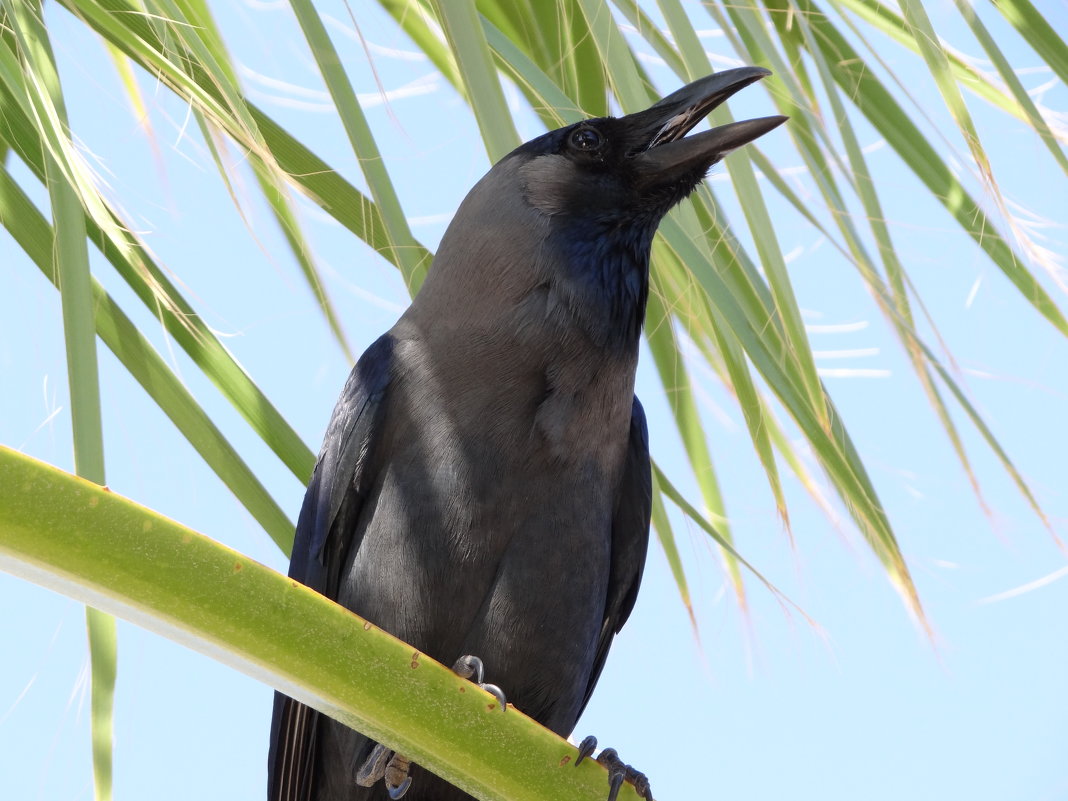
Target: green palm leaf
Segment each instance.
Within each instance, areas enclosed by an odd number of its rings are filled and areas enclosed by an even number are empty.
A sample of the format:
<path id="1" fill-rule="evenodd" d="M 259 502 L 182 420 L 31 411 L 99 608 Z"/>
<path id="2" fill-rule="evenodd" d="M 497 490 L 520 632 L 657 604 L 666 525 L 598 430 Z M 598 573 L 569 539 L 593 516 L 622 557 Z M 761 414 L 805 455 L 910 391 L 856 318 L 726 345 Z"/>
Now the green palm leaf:
<path id="1" fill-rule="evenodd" d="M 827 481 L 909 608 L 924 619 L 918 591 L 867 466 L 816 365 L 773 207 L 782 201 L 852 265 L 902 347 L 940 425 L 984 509 L 978 461 L 964 449 L 970 433 L 985 444 L 1035 513 L 1050 527 L 1033 491 L 971 396 L 923 302 L 885 216 L 886 205 L 856 130 L 868 124 L 959 228 L 1039 316 L 1066 335 L 1068 323 L 1042 269 L 1057 275 L 1051 260 L 1010 212 L 969 95 L 1030 129 L 1062 173 L 1068 173 L 1063 134 L 1029 96 L 993 31 L 971 4 L 958 0 L 954 6 L 995 70 L 986 74 L 942 39 L 922 2 L 899 0 L 898 11 L 877 0 L 768 0 L 752 5 L 630 1 L 381 0 L 381 6 L 463 100 L 492 160 L 519 144 L 519 130 L 502 83 L 510 80 L 544 126 L 644 107 L 669 86 L 654 86 L 645 56 L 652 52 L 682 83 L 708 73 L 713 66 L 696 29 L 713 19 L 738 60 L 769 66 L 776 76 L 764 84 L 776 109 L 792 118 L 784 131 L 815 186 L 815 197 L 802 197 L 780 173 L 770 153 L 752 146 L 726 160 L 731 196 L 708 184 L 664 223 L 655 245 L 646 342 L 684 454 L 676 463 L 657 460 L 653 523 L 692 622 L 698 619 L 676 535 L 681 519 L 713 538 L 743 608 L 749 574 L 770 588 L 746 550 L 750 532 L 732 521 L 723 457 L 697 405 L 699 376 L 713 375 L 737 404 L 777 513 L 788 529 L 793 481 L 833 515 L 819 484 Z M 204 321 L 206 309 L 180 289 L 181 267 L 155 259 L 76 146 L 39 2 L 1 0 L 0 22 L 0 221 L 15 244 L 61 291 L 77 472 L 101 484 L 104 479 L 96 341 L 97 335 L 284 553 L 290 547 L 293 525 L 259 476 L 275 468 L 243 457 L 237 444 L 251 431 L 288 475 L 306 482 L 315 456 L 280 410 Z M 136 82 L 145 75 L 190 107 L 226 189 L 241 208 L 222 149 L 233 147 L 246 158 L 296 269 L 343 353 L 351 354 L 336 307 L 312 253 L 317 241 L 300 223 L 293 197 L 301 194 L 399 271 L 409 292 L 419 289 L 432 254 L 413 234 L 399 186 L 318 9 L 310 0 L 293 0 L 292 9 L 368 189 L 363 193 L 248 97 L 208 3 L 197 0 L 61 0 L 60 5 L 108 44 L 134 104 L 141 103 Z M 568 773 L 583 789 L 536 778 L 529 793 L 511 763 L 490 764 L 474 740 L 462 755 L 384 725 L 352 707 L 331 703 L 320 707 L 363 724 L 488 798 L 581 797 L 600 777 L 589 770 Z M 921 59 L 975 165 L 973 180 L 965 181 L 924 134 L 910 93 L 872 44 L 888 37 Z M 110 795 L 111 690 L 115 666 L 112 623 L 91 613 L 94 749 L 98 799 Z M 229 554 L 256 576 L 258 598 L 278 619 L 236 606 L 216 619 L 212 645 L 247 665 L 243 627 L 286 622 L 288 584 Z M 142 304 L 239 416 L 216 420 L 140 330 L 123 303 Z M 1016 30 L 1057 77 L 1068 82 L 1068 48 L 1039 10 L 1027 0 L 997 0 L 992 11 Z M 40 567 L 23 545 L 47 527 L 26 522 L 43 495 L 0 498 L 0 551 Z M 66 592 L 88 598 L 93 560 L 65 561 L 76 541 L 56 539 L 49 559 Z M 46 480 L 47 471 L 6 453 L 2 465 L 11 482 Z M 288 687 L 297 671 L 279 672 L 279 664 L 300 655 L 264 651 L 261 674 Z M 210 580 L 177 559 L 162 571 L 164 585 Z M 136 530 L 110 540 L 116 556 L 135 568 Z M 68 499 L 99 496 L 48 474 L 46 484 Z M 178 604 L 167 624 L 191 632 L 198 612 Z M 153 589 L 133 580 L 122 603 L 147 603 Z M 114 271 L 133 295 L 105 292 L 104 271 Z M 124 517 L 129 528 L 148 521 L 178 531 L 142 510 Z M 317 693 L 334 677 L 312 676 L 302 692 Z M 337 612 L 299 594 L 324 622 Z M 64 522 L 74 532 L 84 521 L 72 502 Z M 219 561 L 222 551 L 196 540 L 198 553 Z M 45 192 L 51 221 L 30 200 Z M 560 742 L 525 732 L 548 750 Z M 731 119 L 723 107 L 712 122 Z"/>

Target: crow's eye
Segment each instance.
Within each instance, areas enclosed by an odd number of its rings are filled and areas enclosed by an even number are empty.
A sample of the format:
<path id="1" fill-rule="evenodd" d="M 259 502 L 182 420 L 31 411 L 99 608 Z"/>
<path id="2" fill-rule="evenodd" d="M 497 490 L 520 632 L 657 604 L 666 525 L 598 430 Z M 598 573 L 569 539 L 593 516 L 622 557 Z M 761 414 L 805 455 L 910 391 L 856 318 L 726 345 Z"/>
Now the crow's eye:
<path id="1" fill-rule="evenodd" d="M 577 150 L 587 152 L 592 152 L 597 150 L 602 146 L 603 138 L 601 134 L 595 129 L 591 127 L 583 127 L 577 129 L 570 134 L 569 141 L 570 145 Z"/>

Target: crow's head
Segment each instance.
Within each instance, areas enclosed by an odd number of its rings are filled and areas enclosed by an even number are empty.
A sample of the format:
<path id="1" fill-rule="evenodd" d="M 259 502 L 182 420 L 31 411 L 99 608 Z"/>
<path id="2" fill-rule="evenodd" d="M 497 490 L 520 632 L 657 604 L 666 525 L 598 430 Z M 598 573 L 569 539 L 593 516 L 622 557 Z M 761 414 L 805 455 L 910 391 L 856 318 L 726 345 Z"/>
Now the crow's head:
<path id="1" fill-rule="evenodd" d="M 686 136 L 706 115 L 736 92 L 771 73 L 760 67 L 745 67 L 716 73 L 687 85 L 643 111 L 617 118 L 608 117 L 586 120 L 548 133 L 522 145 L 505 158 L 523 161 L 519 171 L 527 203 L 548 215 L 613 224 L 632 224 L 655 227 L 673 206 L 690 194 L 705 177 L 709 168 L 727 153 L 763 135 L 784 122 L 787 117 L 773 116 L 728 124 L 690 136 Z"/>
<path id="2" fill-rule="evenodd" d="M 587 120 L 539 136 L 503 157 L 466 197 L 446 233 L 416 305 L 426 309 L 427 319 L 480 315 L 496 320 L 502 309 L 511 311 L 532 297 L 552 298 L 556 308 L 566 308 L 596 342 L 617 341 L 629 349 L 635 348 L 645 311 L 651 241 L 664 215 L 698 186 L 711 166 L 727 154 L 782 124 L 787 118 L 775 116 L 728 124 L 686 136 L 707 114 L 739 90 L 770 74 L 765 68 L 747 67 L 723 71 L 688 84 L 640 113 Z M 478 296 L 481 304 L 459 303 L 457 299 Z"/>

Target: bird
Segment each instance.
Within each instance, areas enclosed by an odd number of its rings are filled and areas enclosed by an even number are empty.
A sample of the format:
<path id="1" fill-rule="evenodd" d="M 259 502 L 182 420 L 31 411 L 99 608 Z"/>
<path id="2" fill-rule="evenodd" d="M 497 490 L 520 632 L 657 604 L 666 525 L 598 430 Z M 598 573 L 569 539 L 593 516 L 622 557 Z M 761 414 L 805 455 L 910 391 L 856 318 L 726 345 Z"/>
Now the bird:
<path id="1" fill-rule="evenodd" d="M 371 344 L 355 364 L 337 401 L 298 517 L 289 575 L 483 686 L 563 737 L 570 735 L 592 694 L 614 639 L 633 610 L 646 558 L 653 500 L 647 422 L 633 388 L 649 284 L 651 242 L 664 215 L 693 191 L 720 158 L 786 121 L 779 115 L 736 122 L 687 136 L 708 114 L 737 91 L 771 74 L 761 67 L 740 67 L 702 77 L 635 114 L 584 120 L 538 136 L 501 158 L 465 197 L 448 227 L 420 291 L 393 327 Z M 268 799 L 277 801 L 467 801 L 470 796 L 388 748 L 276 692 L 268 764 Z M 606 748 L 598 759 L 609 767 L 611 798 L 626 779 L 651 801 L 648 781 Z M 593 737 L 580 747 L 580 760 L 596 749 Z"/>

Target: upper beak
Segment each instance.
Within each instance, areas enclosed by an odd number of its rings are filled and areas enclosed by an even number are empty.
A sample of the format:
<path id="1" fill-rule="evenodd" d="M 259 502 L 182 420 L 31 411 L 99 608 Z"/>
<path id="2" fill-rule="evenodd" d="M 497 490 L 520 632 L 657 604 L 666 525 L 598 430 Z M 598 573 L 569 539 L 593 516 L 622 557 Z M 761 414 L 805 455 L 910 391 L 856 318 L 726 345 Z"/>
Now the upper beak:
<path id="1" fill-rule="evenodd" d="M 789 118 L 782 116 L 772 116 L 727 124 L 692 136 L 685 137 L 705 116 L 739 90 L 771 74 L 769 70 L 759 67 L 743 67 L 719 72 L 687 85 L 659 101 L 648 109 L 620 118 L 627 126 L 631 156 L 640 162 L 641 172 L 660 181 L 694 168 L 706 169 L 729 152 L 752 141 L 780 125 Z"/>

